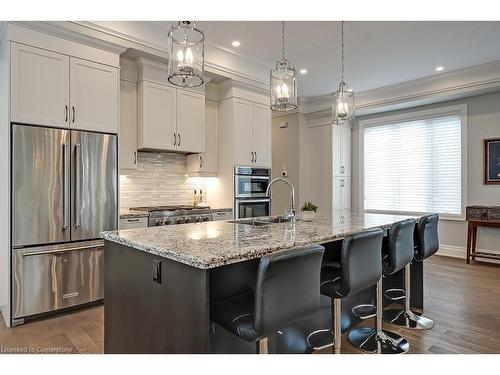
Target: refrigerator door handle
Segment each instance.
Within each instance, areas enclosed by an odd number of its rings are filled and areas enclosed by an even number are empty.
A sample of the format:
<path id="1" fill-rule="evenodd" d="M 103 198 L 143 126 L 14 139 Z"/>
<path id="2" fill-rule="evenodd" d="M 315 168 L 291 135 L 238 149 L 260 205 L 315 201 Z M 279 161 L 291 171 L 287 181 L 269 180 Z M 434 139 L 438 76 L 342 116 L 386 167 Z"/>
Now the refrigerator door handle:
<path id="1" fill-rule="evenodd" d="M 63 230 L 67 229 L 69 225 L 68 221 L 69 197 L 69 193 L 68 180 L 69 176 L 68 169 L 69 171 L 68 165 L 67 150 L 68 144 L 63 142 L 62 146 L 63 152 L 63 227 L 62 225 Z"/>
<path id="2" fill-rule="evenodd" d="M 80 228 L 80 218 L 81 212 L 80 214 L 81 198 L 81 166 L 82 161 L 81 159 L 82 155 L 81 154 L 81 147 L 80 143 L 76 143 L 75 146 L 75 185 L 74 192 L 75 196 L 74 203 L 75 204 L 74 209 L 75 216 L 74 219 L 74 228 Z"/>

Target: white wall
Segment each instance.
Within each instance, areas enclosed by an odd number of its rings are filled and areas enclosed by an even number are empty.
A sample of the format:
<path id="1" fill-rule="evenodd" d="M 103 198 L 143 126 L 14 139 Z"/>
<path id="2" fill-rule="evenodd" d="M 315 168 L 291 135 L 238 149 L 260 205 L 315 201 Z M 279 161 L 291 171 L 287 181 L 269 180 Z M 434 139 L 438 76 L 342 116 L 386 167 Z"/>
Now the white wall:
<path id="1" fill-rule="evenodd" d="M 500 137 L 500 93 L 494 93 L 447 102 L 391 112 L 382 113 L 357 118 L 354 124 L 352 136 L 352 203 L 353 211 L 359 211 L 359 129 L 358 124 L 360 120 L 385 116 L 389 114 L 398 114 L 423 109 L 438 108 L 444 106 L 463 104 L 467 105 L 468 120 L 467 137 L 467 205 L 478 204 L 491 205 L 495 204 L 500 205 L 500 185 L 483 185 L 483 145 L 482 140 L 485 138 Z M 467 228 L 464 221 L 441 220 L 439 233 L 442 252 L 458 256 L 465 256 Z M 500 252 L 500 233 L 499 229 L 479 228 L 477 248 L 482 249 L 496 250 Z"/>
<path id="2" fill-rule="evenodd" d="M 298 211 L 301 203 L 300 198 L 301 189 L 300 184 L 299 145 L 300 133 L 299 114 L 296 113 L 272 118 L 272 178 L 281 177 L 283 168 L 287 169 L 288 177 L 295 187 L 295 191 L 297 210 Z M 285 209 L 290 209 L 290 192 L 288 186 L 281 183 L 273 184 L 272 191 L 272 215 L 283 215 Z M 282 123 L 288 123 L 288 128 L 279 128 Z"/>
<path id="3" fill-rule="evenodd" d="M 297 212 L 305 201 L 310 201 L 318 205 L 318 212 L 331 213 L 332 203 L 332 125 L 310 126 L 304 114 L 300 113 L 295 113 L 288 115 L 273 117 L 273 135 L 272 139 L 273 155 L 273 177 L 280 176 L 284 163 L 288 171 L 289 177 L 296 189 Z M 289 207 L 289 192 L 286 186 L 273 185 L 273 214 L 283 214 L 283 207 Z M 279 123 L 288 122 L 288 129 L 279 129 Z"/>

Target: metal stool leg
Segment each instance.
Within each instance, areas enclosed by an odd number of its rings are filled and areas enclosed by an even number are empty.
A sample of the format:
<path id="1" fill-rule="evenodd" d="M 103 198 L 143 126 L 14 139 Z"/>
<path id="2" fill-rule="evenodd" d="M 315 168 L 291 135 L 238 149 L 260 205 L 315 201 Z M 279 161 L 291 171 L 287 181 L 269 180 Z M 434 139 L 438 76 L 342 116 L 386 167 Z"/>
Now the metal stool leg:
<path id="1" fill-rule="evenodd" d="M 383 319 L 388 322 L 399 326 L 411 329 L 430 329 L 434 327 L 434 323 L 431 319 L 417 315 L 411 311 L 410 306 L 411 289 L 410 280 L 411 282 L 410 263 L 405 268 L 404 279 L 405 277 L 405 301 L 404 308 L 397 308 L 384 310 L 383 315 Z"/>
<path id="2" fill-rule="evenodd" d="M 341 327 L 341 299 L 337 298 L 332 298 L 332 322 L 334 333 L 334 339 L 333 354 L 340 354 L 341 344 L 341 334 L 342 336 Z"/>
<path id="3" fill-rule="evenodd" d="M 268 354 L 268 338 L 266 337 L 257 342 L 257 354 Z"/>
<path id="4" fill-rule="evenodd" d="M 358 349 L 369 353 L 390 354 L 406 353 L 409 349 L 409 345 L 406 339 L 392 332 L 388 331 L 382 329 L 382 306 L 383 301 L 382 290 L 382 278 L 377 282 L 376 295 L 376 327 L 374 328 L 368 327 L 356 328 L 350 331 L 348 337 L 351 344 Z"/>

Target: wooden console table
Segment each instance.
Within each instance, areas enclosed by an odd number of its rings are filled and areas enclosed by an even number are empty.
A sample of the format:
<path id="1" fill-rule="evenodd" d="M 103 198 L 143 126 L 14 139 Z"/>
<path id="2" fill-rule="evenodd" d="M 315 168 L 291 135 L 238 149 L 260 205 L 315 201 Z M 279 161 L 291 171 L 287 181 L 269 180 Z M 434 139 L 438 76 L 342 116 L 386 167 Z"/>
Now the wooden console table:
<path id="1" fill-rule="evenodd" d="M 477 258 L 482 258 L 500 260 L 500 255 L 484 252 L 476 252 L 477 232 L 477 228 L 481 226 L 484 227 L 491 227 L 500 228 L 500 206 L 468 206 L 466 209 L 466 219 L 468 222 L 467 249 L 467 256 L 466 261 L 468 265 L 470 263 L 470 259 L 474 260 Z"/>

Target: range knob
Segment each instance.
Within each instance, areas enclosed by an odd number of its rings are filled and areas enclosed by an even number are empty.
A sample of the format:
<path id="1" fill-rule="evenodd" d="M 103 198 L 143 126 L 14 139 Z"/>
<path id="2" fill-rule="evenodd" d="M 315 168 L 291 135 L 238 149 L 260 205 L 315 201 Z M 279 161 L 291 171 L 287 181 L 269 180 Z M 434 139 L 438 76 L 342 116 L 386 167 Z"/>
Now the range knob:
<path id="1" fill-rule="evenodd" d="M 180 224 L 184 223 L 184 219 L 183 217 L 179 217 L 176 219 L 176 223 L 179 224 Z"/>
<path id="2" fill-rule="evenodd" d="M 198 216 L 195 217 L 195 222 L 201 222 L 202 221 L 202 217 Z"/>
<path id="3" fill-rule="evenodd" d="M 171 220 L 172 219 L 168 218 L 164 220 L 164 225 L 168 225 L 171 224 Z"/>
<path id="4" fill-rule="evenodd" d="M 184 221 L 185 223 L 189 223 L 190 221 L 190 217 L 184 217 Z"/>
<path id="5" fill-rule="evenodd" d="M 203 216 L 202 220 L 203 218 L 203 221 L 209 221 L 210 220 L 210 216 Z"/>
<path id="6" fill-rule="evenodd" d="M 155 221 L 155 225 L 158 226 L 164 225 L 163 224 L 163 220 L 161 219 L 156 219 Z"/>

